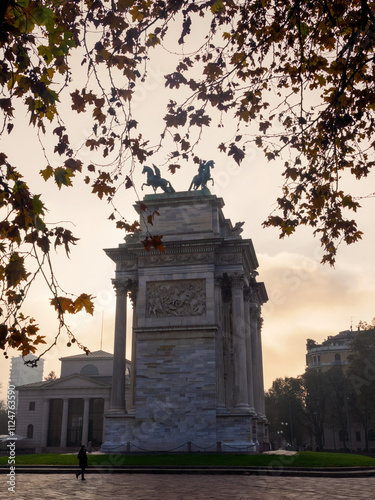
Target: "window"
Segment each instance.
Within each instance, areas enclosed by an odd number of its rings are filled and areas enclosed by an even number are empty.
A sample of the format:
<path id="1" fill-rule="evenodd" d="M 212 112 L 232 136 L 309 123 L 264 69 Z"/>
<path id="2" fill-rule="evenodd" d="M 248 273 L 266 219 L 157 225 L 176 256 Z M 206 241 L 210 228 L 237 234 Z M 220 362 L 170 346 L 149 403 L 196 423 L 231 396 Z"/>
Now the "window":
<path id="1" fill-rule="evenodd" d="M 33 437 L 33 425 L 31 424 L 29 424 L 27 428 L 27 439 L 32 439 Z"/>
<path id="2" fill-rule="evenodd" d="M 368 439 L 371 441 L 375 441 L 375 433 L 374 429 L 370 429 L 368 432 Z"/>
<path id="3" fill-rule="evenodd" d="M 90 376 L 94 376 L 99 375 L 99 371 L 97 367 L 95 365 L 89 364 L 87 365 L 86 365 L 82 368 L 80 373 L 81 375 Z"/>
<path id="4" fill-rule="evenodd" d="M 356 441 L 359 441 L 360 443 L 361 439 L 361 433 L 360 431 L 356 431 Z"/>
<path id="5" fill-rule="evenodd" d="M 341 364 L 341 355 L 337 353 L 335 355 L 335 363 L 337 364 Z"/>
<path id="6" fill-rule="evenodd" d="M 29 402 L 29 411 L 34 411 L 35 409 L 35 402 Z"/>

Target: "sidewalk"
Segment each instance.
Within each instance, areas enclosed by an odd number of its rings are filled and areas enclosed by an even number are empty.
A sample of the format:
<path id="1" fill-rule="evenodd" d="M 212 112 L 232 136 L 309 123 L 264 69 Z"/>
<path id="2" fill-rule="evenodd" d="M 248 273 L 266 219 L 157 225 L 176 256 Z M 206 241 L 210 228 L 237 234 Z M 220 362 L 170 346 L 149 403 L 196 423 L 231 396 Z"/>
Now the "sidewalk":
<path id="1" fill-rule="evenodd" d="M 322 500 L 353 500 L 374 498 L 375 478 L 334 478 L 284 477 L 248 475 L 228 475 L 224 473 L 219 475 L 163 474 L 104 474 L 87 472 L 86 481 L 77 480 L 74 474 L 16 474 L 15 494 L 7 491 L 6 475 L 0 475 L 0 498 L 19 500 L 69 500 L 73 499 L 86 500 L 126 499 L 131 500 L 276 500 Z"/>
<path id="2" fill-rule="evenodd" d="M 91 475 L 117 475 L 121 474 L 132 475 L 144 474 L 175 475 L 200 475 L 204 476 L 211 475 L 235 475 L 279 477 L 297 477 L 334 478 L 375 478 L 375 467 L 320 468 L 300 468 L 288 466 L 277 460 L 269 467 L 237 466 L 216 466 L 212 467 L 208 466 L 137 466 L 101 466 L 89 465 L 86 472 Z M 74 475 L 77 470 L 77 466 L 29 465 L 18 465 L 16 468 L 16 475 Z M 0 466 L 0 480 L 6 475 L 9 470 L 7 466 Z"/>

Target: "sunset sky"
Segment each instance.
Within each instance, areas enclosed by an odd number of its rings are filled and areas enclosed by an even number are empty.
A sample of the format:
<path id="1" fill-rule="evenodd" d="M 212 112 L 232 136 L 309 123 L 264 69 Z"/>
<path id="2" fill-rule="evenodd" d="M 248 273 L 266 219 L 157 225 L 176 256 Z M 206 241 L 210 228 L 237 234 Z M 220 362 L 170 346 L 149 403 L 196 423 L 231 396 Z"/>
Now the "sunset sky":
<path id="1" fill-rule="evenodd" d="M 277 229 L 263 229 L 262 223 L 275 207 L 276 198 L 281 194 L 283 161 L 268 163 L 260 150 L 247 148 L 247 156 L 240 167 L 217 150 L 220 134 L 231 136 L 231 123 L 225 123 L 224 130 L 212 125 L 195 153 L 203 158 L 215 160 L 215 167 L 212 173 L 215 183 L 209 190 L 224 200 L 224 215 L 233 222 L 244 221 L 242 237 L 252 239 L 259 262 L 259 281 L 264 281 L 270 301 L 263 308 L 264 325 L 262 330 L 265 389 L 269 388 L 276 377 L 297 376 L 305 370 L 305 344 L 308 337 L 320 342 L 328 336 L 357 325 L 360 320 L 370 321 L 375 316 L 374 211 L 374 198 L 364 198 L 361 202 L 363 208 L 358 215 L 359 227 L 364 233 L 362 241 L 349 247 L 342 245 L 339 250 L 335 268 L 321 265 L 322 252 L 310 229 L 304 228 L 285 240 L 279 240 Z M 58 190 L 57 186 L 43 181 L 37 174 L 46 164 L 35 131 L 28 126 L 28 120 L 23 109 L 18 109 L 19 125 L 2 146 L 7 152 L 9 162 L 19 167 L 31 189 L 36 195 L 43 192 L 44 202 L 49 210 L 48 221 L 61 222 L 80 240 L 68 260 L 62 248 L 53 255 L 58 279 L 63 290 L 77 294 L 85 292 L 96 296 L 94 317 L 80 313 L 70 321 L 76 338 L 93 352 L 102 345 L 103 350 L 113 352 L 115 298 L 111 283 L 114 273 L 114 265 L 102 249 L 115 247 L 123 241 L 124 236 L 108 218 L 113 209 L 104 201 L 98 200 L 80 178 L 76 179 L 75 187 Z M 147 80 L 137 88 L 134 101 L 137 119 L 150 134 L 156 144 L 163 114 L 159 103 L 168 96 L 164 88 L 165 59 L 161 58 L 150 62 Z M 32 289 L 27 303 L 28 313 L 38 319 L 42 333 L 50 342 L 54 338 L 57 328 L 56 314 L 48 304 L 51 294 L 40 279 Z M 149 162 L 157 164 L 176 191 L 186 191 L 196 171 L 196 164 L 187 164 L 173 176 L 167 170 L 166 160 L 167 150 L 162 150 Z M 44 377 L 53 369 L 59 376 L 60 370 L 59 358 L 82 353 L 77 347 L 68 348 L 65 336 L 45 357 Z M 138 218 L 133 206 L 136 199 L 135 191 L 122 189 L 116 196 L 117 207 L 131 220 Z M 89 125 L 85 116 L 72 119 L 67 110 L 66 124 L 75 128 L 75 147 L 83 143 L 88 135 Z M 352 195 L 362 197 L 375 191 L 373 173 L 363 182 L 349 181 Z M 10 361 L 1 357 L 2 398 L 4 398 L 9 373 Z M 151 187 L 140 192 L 139 185 L 146 180 L 139 165 L 134 178 L 141 196 L 152 192 Z M 90 153 L 82 149 L 80 154 L 83 161 L 91 160 Z M 9 356 L 18 356 L 18 352 L 9 351 Z"/>

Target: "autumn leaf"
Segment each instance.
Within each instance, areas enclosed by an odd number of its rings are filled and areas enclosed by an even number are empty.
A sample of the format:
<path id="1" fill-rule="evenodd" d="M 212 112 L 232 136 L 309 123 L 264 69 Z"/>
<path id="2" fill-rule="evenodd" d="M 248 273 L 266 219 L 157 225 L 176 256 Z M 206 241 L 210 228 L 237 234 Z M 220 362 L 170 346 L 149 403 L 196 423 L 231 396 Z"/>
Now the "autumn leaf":
<path id="1" fill-rule="evenodd" d="M 78 312 L 82 310 L 83 309 L 85 309 L 87 313 L 93 315 L 94 309 L 93 299 L 95 298 L 90 295 L 83 293 L 74 301 L 74 312 Z"/>
<path id="2" fill-rule="evenodd" d="M 46 181 L 54 174 L 54 170 L 49 164 L 44 170 L 40 170 L 40 173 L 44 180 Z"/>
<path id="3" fill-rule="evenodd" d="M 168 166 L 168 170 L 173 174 L 175 174 L 176 170 L 181 168 L 181 166 L 177 164 L 172 164 Z"/>
<path id="4" fill-rule="evenodd" d="M 72 186 L 72 182 L 71 179 L 74 175 L 71 170 L 61 167 L 57 167 L 54 171 L 54 175 L 55 181 L 59 189 L 63 186 Z"/>
<path id="5" fill-rule="evenodd" d="M 73 300 L 67 297 L 58 296 L 60 297 L 55 297 L 51 299 L 50 300 L 51 305 L 54 306 L 55 310 L 59 312 L 60 313 L 67 313 L 74 314 L 75 310 Z"/>
<path id="6" fill-rule="evenodd" d="M 158 235 L 153 235 L 151 236 L 147 236 L 142 242 L 142 243 L 147 251 L 150 251 L 152 247 L 153 248 L 158 250 L 163 253 L 165 251 L 164 247 L 162 243 L 162 236 Z"/>
<path id="7" fill-rule="evenodd" d="M 73 172 L 77 170 L 80 172 L 82 171 L 82 161 L 80 160 L 75 160 L 72 158 L 68 158 L 64 163 L 65 167 Z"/>
<path id="8" fill-rule="evenodd" d="M 57 246 L 64 245 L 67 256 L 69 256 L 70 250 L 69 244 L 70 245 L 75 245 L 76 243 L 79 239 L 74 237 L 71 231 L 63 228 L 64 227 L 59 227 L 55 228 L 55 242 L 54 246 L 56 250 Z"/>
<path id="9" fill-rule="evenodd" d="M 128 189 L 132 187 L 133 187 L 133 183 L 131 179 L 130 180 L 129 176 L 126 176 L 125 181 L 125 188 Z"/>
<path id="10" fill-rule="evenodd" d="M 233 143 L 231 143 L 230 146 L 228 153 L 229 156 L 233 156 L 233 157 L 237 164 L 240 164 L 244 158 L 245 156 L 245 154 L 243 150 L 239 148 Z"/>
<path id="11" fill-rule="evenodd" d="M 7 282 L 7 287 L 9 288 L 17 286 L 21 281 L 26 281 L 28 274 L 25 267 L 24 262 L 24 258 L 15 252 L 11 256 L 8 263 L 5 267 L 4 271 Z"/>

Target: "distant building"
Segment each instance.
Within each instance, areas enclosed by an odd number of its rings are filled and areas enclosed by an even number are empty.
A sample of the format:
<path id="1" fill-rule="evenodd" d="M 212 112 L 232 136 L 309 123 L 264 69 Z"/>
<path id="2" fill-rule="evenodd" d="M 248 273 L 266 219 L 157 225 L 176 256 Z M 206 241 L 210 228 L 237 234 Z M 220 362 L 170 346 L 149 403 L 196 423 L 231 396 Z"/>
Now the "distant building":
<path id="1" fill-rule="evenodd" d="M 357 335 L 359 331 L 345 330 L 334 336 L 329 336 L 320 344 L 308 338 L 306 345 L 307 352 L 306 357 L 306 369 L 313 369 L 325 371 L 334 366 L 340 365 L 344 367 L 348 365 L 348 356 L 350 353 L 350 343 Z"/>
<path id="2" fill-rule="evenodd" d="M 78 447 L 82 444 L 98 447 L 102 444 L 104 436 L 103 416 L 109 407 L 112 384 L 113 354 L 99 350 L 88 355 L 82 354 L 61 358 L 61 377 L 53 380 L 41 381 L 15 387 L 19 395 L 19 405 L 17 414 L 16 433 L 28 438 L 22 442 L 22 447 L 40 452 L 69 451 Z M 130 362 L 126 361 L 126 380 L 125 395 L 128 399 L 129 375 Z"/>
<path id="3" fill-rule="evenodd" d="M 341 366 L 344 372 L 345 372 L 349 364 L 348 357 L 351 353 L 351 342 L 361 331 L 345 330 L 334 336 L 329 336 L 320 344 L 313 340 L 308 339 L 306 343 L 306 370 L 315 370 L 325 372 L 335 366 Z M 356 421 L 351 414 L 348 402 L 345 402 L 344 408 L 346 423 L 345 428 L 333 419 L 327 418 L 327 422 L 324 423 L 324 437 L 323 435 L 324 448 L 328 450 L 339 450 L 343 448 L 344 444 L 344 434 L 346 447 L 350 447 L 352 451 L 363 451 L 366 446 L 365 431 L 368 435 L 368 443 L 370 451 L 375 451 L 375 433 L 371 426 L 365 430 L 363 427 L 363 422 Z"/>
<path id="4" fill-rule="evenodd" d="M 9 385 L 17 386 L 29 383 L 39 382 L 43 380 L 44 359 L 40 359 L 35 367 L 30 366 L 25 364 L 25 361 L 30 361 L 38 358 L 34 355 L 30 354 L 24 357 L 21 355 L 11 358 L 11 365 L 9 379 Z M 18 406 L 18 395 L 16 392 L 16 409 Z"/>

